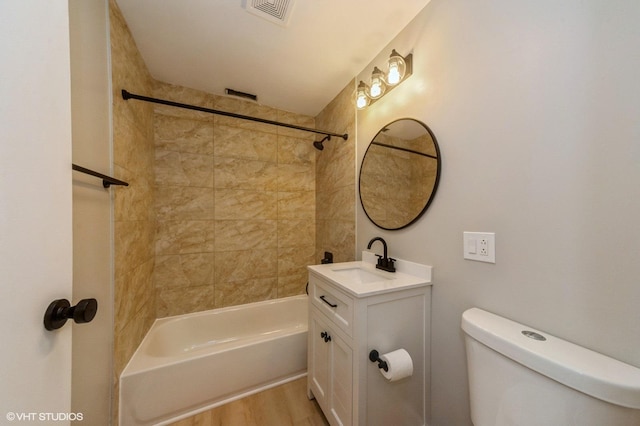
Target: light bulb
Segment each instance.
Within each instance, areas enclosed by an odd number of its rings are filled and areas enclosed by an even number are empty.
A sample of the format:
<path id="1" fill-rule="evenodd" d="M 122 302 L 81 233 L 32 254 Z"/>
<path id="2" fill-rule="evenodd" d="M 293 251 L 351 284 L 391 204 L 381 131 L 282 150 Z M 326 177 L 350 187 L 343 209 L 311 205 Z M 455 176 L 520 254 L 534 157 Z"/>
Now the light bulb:
<path id="1" fill-rule="evenodd" d="M 356 104 L 358 109 L 362 109 L 366 107 L 368 104 L 368 98 L 363 94 L 362 94 L 358 96 Z"/>
<path id="2" fill-rule="evenodd" d="M 382 93 L 381 83 L 378 81 L 377 81 L 373 83 L 370 90 L 371 97 L 375 98 L 379 97 Z"/>
<path id="3" fill-rule="evenodd" d="M 387 75 L 387 82 L 389 85 L 393 85 L 397 84 L 401 80 L 400 73 L 398 69 L 397 63 L 394 63 L 389 65 L 389 71 Z"/>
<path id="4" fill-rule="evenodd" d="M 368 106 L 369 104 L 369 98 L 367 95 L 367 88 L 364 82 L 360 81 L 360 82 L 357 89 L 356 104 L 356 105 L 358 109 L 362 109 Z"/>
<path id="5" fill-rule="evenodd" d="M 391 54 L 388 61 L 388 66 L 387 83 L 390 85 L 395 85 L 399 83 L 403 79 L 406 69 L 406 64 L 403 58 L 394 49 Z"/>
<path id="6" fill-rule="evenodd" d="M 369 92 L 369 96 L 373 99 L 376 99 L 380 97 L 384 94 L 385 88 L 384 75 L 382 71 L 376 67 L 374 67 L 374 71 L 372 73 Z"/>

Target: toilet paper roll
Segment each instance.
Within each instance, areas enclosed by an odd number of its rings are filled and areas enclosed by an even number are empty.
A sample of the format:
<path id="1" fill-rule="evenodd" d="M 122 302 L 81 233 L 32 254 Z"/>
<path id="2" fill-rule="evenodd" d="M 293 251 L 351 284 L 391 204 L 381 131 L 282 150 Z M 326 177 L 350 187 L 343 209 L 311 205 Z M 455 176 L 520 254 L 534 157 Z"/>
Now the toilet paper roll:
<path id="1" fill-rule="evenodd" d="M 411 357 L 405 349 L 397 349 L 397 350 L 381 355 L 380 359 L 386 362 L 388 367 L 388 371 L 384 371 L 381 367 L 380 371 L 383 376 L 388 380 L 392 382 L 411 376 L 413 373 L 413 365 Z"/>

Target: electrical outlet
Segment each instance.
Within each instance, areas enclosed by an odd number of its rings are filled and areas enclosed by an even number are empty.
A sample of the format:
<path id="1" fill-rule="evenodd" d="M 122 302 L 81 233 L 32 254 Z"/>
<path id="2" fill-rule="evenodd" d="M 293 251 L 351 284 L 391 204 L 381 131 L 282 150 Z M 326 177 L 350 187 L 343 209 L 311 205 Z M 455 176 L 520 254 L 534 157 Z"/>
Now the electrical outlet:
<path id="1" fill-rule="evenodd" d="M 481 237 L 479 241 L 480 253 L 480 255 L 484 256 L 488 256 L 488 239 L 485 237 Z"/>
<path id="2" fill-rule="evenodd" d="M 490 263 L 495 263 L 495 233 L 471 232 L 463 232 L 463 242 L 464 250 L 463 257 L 466 259 Z"/>

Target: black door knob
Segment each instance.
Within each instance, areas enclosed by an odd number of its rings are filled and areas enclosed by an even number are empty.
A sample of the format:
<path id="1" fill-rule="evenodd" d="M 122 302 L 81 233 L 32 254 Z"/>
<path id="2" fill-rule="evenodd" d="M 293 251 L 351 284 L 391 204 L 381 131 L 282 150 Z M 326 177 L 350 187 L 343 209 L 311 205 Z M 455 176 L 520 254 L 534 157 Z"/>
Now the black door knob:
<path id="1" fill-rule="evenodd" d="M 93 320 L 97 312 L 98 306 L 96 299 L 91 298 L 87 299 L 82 299 L 77 305 L 72 307 L 67 299 L 61 299 L 55 300 L 50 304 L 45 313 L 44 320 L 44 325 L 47 330 L 53 330 L 61 328 L 65 324 L 68 319 L 73 318 L 74 322 L 79 323 L 87 323 Z"/>

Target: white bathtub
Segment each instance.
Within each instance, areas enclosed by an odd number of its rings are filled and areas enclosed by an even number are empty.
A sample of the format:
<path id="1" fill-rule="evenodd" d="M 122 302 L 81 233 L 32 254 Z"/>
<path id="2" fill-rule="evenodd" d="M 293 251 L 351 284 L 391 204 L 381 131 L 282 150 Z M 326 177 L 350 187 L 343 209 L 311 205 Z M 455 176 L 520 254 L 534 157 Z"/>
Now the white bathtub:
<path id="1" fill-rule="evenodd" d="M 184 315 L 156 320 L 121 375 L 119 404 L 120 426 L 145 425 L 164 425 L 274 386 L 302 377 L 306 374 L 307 348 L 307 295 L 302 295 Z"/>

